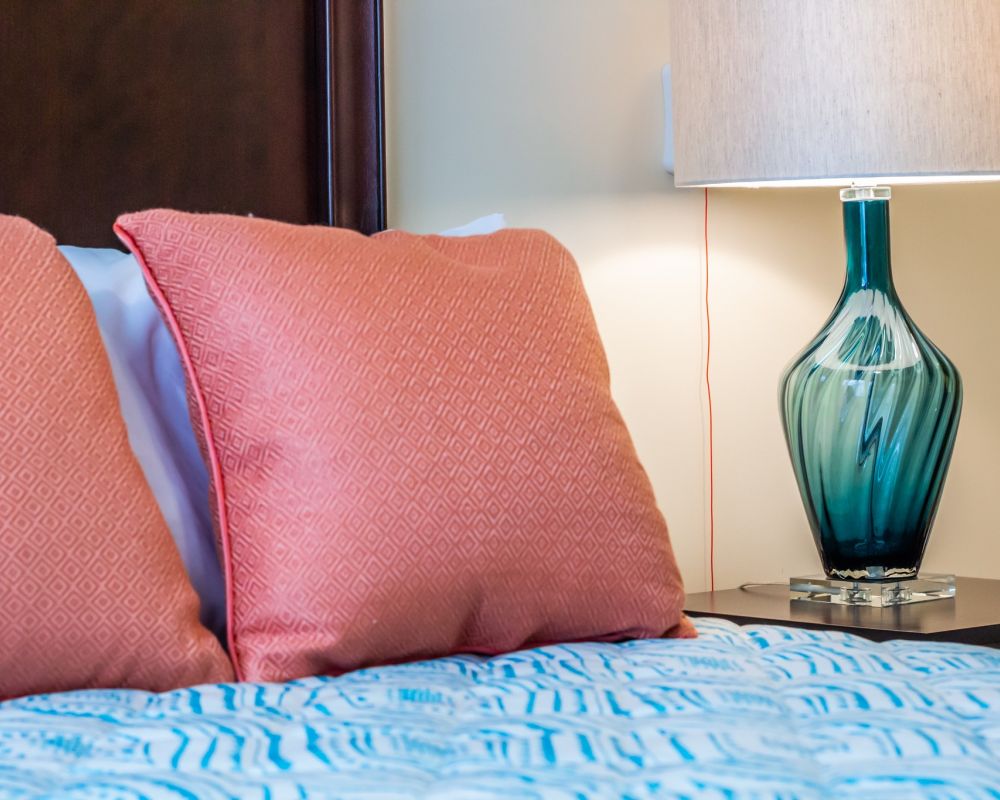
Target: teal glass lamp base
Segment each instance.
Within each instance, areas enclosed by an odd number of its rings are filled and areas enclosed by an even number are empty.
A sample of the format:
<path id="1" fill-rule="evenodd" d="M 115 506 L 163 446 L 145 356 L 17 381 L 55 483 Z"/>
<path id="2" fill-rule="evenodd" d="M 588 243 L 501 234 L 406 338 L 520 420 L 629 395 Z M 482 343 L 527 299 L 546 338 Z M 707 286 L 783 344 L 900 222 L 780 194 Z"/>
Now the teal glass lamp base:
<path id="1" fill-rule="evenodd" d="M 917 327 L 901 305 L 892 282 L 889 247 L 889 189 L 882 187 L 855 187 L 842 191 L 848 274 L 836 308 L 818 335 L 785 370 L 779 387 L 781 415 L 794 473 L 827 579 L 879 582 L 916 579 L 939 503 L 956 436 L 962 404 L 962 382 L 954 365 Z"/>

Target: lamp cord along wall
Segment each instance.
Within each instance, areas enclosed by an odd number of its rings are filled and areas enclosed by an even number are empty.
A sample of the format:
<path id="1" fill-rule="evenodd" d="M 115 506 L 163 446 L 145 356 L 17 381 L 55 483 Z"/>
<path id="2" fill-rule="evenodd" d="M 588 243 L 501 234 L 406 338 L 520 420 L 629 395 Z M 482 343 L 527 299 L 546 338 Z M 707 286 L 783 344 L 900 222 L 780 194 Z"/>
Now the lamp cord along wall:
<path id="1" fill-rule="evenodd" d="M 704 375 L 707 403 L 709 505 L 709 568 L 710 590 L 715 591 L 715 511 L 714 470 L 714 426 L 712 392 L 710 372 L 711 364 L 711 323 L 709 283 L 709 237 L 708 233 L 709 213 L 709 190 L 704 188 L 703 236 L 704 240 L 704 297 L 705 335 L 705 366 Z"/>

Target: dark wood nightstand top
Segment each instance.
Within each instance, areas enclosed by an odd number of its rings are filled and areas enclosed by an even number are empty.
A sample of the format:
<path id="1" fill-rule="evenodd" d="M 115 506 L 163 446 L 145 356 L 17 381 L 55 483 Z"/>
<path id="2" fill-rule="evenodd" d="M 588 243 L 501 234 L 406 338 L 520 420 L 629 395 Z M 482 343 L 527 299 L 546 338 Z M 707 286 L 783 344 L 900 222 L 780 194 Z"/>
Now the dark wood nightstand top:
<path id="1" fill-rule="evenodd" d="M 691 594 L 686 598 L 685 611 L 691 616 L 717 616 L 742 624 L 776 624 L 810 628 L 830 628 L 844 630 L 877 641 L 902 638 L 939 640 L 1000 647 L 1000 580 L 969 578 L 957 578 L 955 598 L 884 608 L 837 605 L 790 599 L 787 585 L 759 585 L 744 590 L 736 589 Z"/>

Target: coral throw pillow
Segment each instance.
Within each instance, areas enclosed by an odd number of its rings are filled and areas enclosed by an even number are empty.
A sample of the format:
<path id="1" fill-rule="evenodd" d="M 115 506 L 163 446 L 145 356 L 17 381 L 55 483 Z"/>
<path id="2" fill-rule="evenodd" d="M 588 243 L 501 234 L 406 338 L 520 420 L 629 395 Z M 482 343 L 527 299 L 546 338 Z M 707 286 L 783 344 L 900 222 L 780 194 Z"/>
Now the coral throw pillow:
<path id="1" fill-rule="evenodd" d="M 543 232 L 513 230 L 460 240 L 389 232 L 370 239 L 354 232 L 225 216 L 187 214 L 160 210 L 122 216 L 115 230 L 138 257 L 182 347 L 211 468 L 230 599 L 230 649 L 240 676 L 249 680 L 279 680 L 460 651 L 494 653 L 534 644 L 590 638 L 613 639 L 687 633 L 681 613 L 683 593 L 665 524 L 610 392 L 607 363 L 576 265 L 564 248 Z"/>
<path id="2" fill-rule="evenodd" d="M 0 216 L 0 639 L 0 698 L 77 688 L 120 687 L 165 690 L 198 683 L 232 680 L 232 669 L 217 639 L 198 623 L 198 604 L 170 535 L 129 446 L 110 370 L 88 298 L 50 236 L 23 219 Z"/>

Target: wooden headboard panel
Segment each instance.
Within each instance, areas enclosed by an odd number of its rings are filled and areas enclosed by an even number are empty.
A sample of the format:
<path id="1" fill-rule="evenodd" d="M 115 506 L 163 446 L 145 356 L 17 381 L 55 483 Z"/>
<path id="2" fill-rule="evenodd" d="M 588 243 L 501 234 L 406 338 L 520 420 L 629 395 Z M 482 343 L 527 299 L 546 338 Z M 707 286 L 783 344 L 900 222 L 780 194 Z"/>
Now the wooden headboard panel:
<path id="1" fill-rule="evenodd" d="M 118 213 L 152 207 L 248 214 L 301 223 L 335 224 L 369 233 L 385 227 L 382 0 L 4 0 L 0 20 L 0 212 L 25 216 L 53 233 L 60 243 L 88 246 L 117 245 L 110 228 Z"/>

